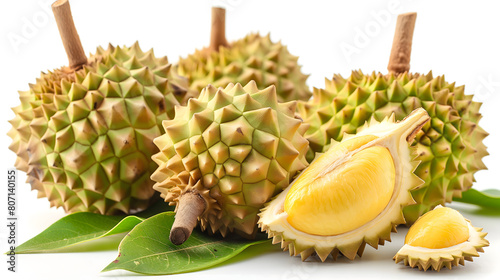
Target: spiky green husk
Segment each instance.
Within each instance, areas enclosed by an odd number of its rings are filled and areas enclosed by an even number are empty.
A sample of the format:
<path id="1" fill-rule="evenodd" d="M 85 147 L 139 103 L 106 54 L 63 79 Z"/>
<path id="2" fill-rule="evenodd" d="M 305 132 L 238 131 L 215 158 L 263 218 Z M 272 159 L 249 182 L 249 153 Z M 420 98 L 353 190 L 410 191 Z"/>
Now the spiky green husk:
<path id="1" fill-rule="evenodd" d="M 187 81 L 173 73 L 166 57 L 156 58 L 151 50 L 144 53 L 136 42 L 131 48 L 109 46 L 106 50 L 100 47 L 83 68 L 76 71 L 64 67 L 41 75 L 28 91 L 20 92 L 21 105 L 12 109 L 17 116 L 9 122 L 13 125 L 8 135 L 14 140 L 9 148 L 18 155 L 15 165 L 18 169 L 26 172 L 33 189 L 38 190 L 38 197 L 48 197 L 51 206 L 62 207 L 68 212 L 86 211 L 104 214 L 129 213 L 145 209 L 149 205 L 154 194 L 153 183 L 149 177 L 156 167 L 150 160 L 151 155 L 158 151 L 151 140 L 163 132 L 161 122 L 166 119 L 173 118 L 175 106 L 187 100 Z"/>
<path id="2" fill-rule="evenodd" d="M 307 128 L 299 119 L 294 118 L 296 102 L 278 103 L 274 85 L 260 91 L 253 80 L 245 86 L 229 84 L 225 89 L 208 86 L 203 90 L 198 98 L 189 99 L 187 107 L 176 107 L 175 119 L 164 122 L 165 134 L 155 139 L 155 143 L 161 151 L 152 158 L 160 166 L 151 178 L 157 182 L 153 188 L 160 192 L 163 198 L 172 205 L 177 205 L 179 196 L 188 191 L 200 194 L 206 202 L 206 210 L 199 218 L 202 230 L 209 229 L 212 233 L 219 232 L 224 236 L 233 230 L 244 236 L 251 237 L 256 231 L 257 214 L 262 205 L 287 186 L 292 178 L 308 164 L 304 156 L 309 146 L 303 134 Z"/>
<path id="3" fill-rule="evenodd" d="M 477 124 L 481 118 L 479 111 L 481 103 L 472 101 L 472 95 L 464 95 L 464 86 L 456 86 L 445 81 L 444 76 L 433 77 L 431 73 L 424 75 L 415 74 L 385 75 L 378 73 L 365 75 L 360 71 L 354 71 L 349 78 L 345 79 L 336 74 L 332 80 L 327 79 L 325 89 L 314 89 L 312 101 L 299 103 L 298 108 L 300 114 L 306 123 L 311 125 L 305 136 L 310 142 L 309 160 L 314 157 L 314 152 L 323 152 L 330 142 L 330 139 L 341 140 L 344 133 L 355 133 L 370 117 L 380 120 L 394 112 L 398 121 L 416 108 L 423 107 L 431 115 L 431 120 L 416 137 L 418 156 L 421 163 L 415 173 L 425 181 L 425 185 L 411 193 L 418 204 L 405 207 L 404 212 L 407 223 L 412 224 L 419 216 L 440 204 L 451 201 L 454 196 L 460 197 L 461 192 L 470 188 L 474 180 L 474 173 L 486 168 L 482 161 L 483 157 L 488 154 L 482 141 L 488 134 Z"/>
<path id="4" fill-rule="evenodd" d="M 185 58 L 178 60 L 178 72 L 190 80 L 190 88 L 199 92 L 210 83 L 215 87 L 224 87 L 229 83 L 237 83 L 246 84 L 253 79 L 259 88 L 275 85 L 279 102 L 283 102 L 299 100 L 308 100 L 312 94 L 306 84 L 307 75 L 302 74 L 301 68 L 297 63 L 298 58 L 290 54 L 286 46 L 283 46 L 280 42 L 276 43 L 272 42 L 269 35 L 263 36 L 256 34 L 251 34 L 242 39 L 234 42 L 228 47 L 220 47 L 218 52 L 211 52 L 207 49 L 199 50 Z"/>

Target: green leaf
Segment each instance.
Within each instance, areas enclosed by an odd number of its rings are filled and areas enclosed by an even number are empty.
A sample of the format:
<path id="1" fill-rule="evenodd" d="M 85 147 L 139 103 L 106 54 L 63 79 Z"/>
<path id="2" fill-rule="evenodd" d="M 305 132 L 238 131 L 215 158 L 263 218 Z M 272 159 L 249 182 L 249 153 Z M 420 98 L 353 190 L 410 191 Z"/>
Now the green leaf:
<path id="1" fill-rule="evenodd" d="M 146 218 L 170 209 L 164 201 L 159 201 L 145 211 L 139 213 L 135 216 L 107 216 L 93 213 L 83 212 L 79 212 L 65 216 L 50 226 L 45 230 L 36 236 L 22 244 L 16 247 L 16 254 L 29 253 L 46 252 L 64 248 L 70 246 L 112 235 L 127 232 L 131 230 Z"/>
<path id="2" fill-rule="evenodd" d="M 120 244 L 118 257 L 101 272 L 122 269 L 134 272 L 153 275 L 175 274 L 195 271 L 204 269 L 221 263 L 235 256 L 250 246 L 267 242 L 270 244 L 269 240 L 255 240 L 251 241 L 236 237 L 223 239 L 206 235 L 195 230 L 184 244 L 177 246 L 172 244 L 169 240 L 169 233 L 174 220 L 174 212 L 167 212 L 159 214 L 144 221 L 138 225 L 124 238 Z"/>
<path id="3" fill-rule="evenodd" d="M 455 201 L 472 204 L 487 208 L 500 210 L 500 190 L 496 189 L 492 189 L 486 190 L 482 192 L 475 189 L 470 189 L 462 193 L 462 197 L 452 199 Z"/>
<path id="4" fill-rule="evenodd" d="M 41 233 L 17 247 L 16 248 L 16 254 L 42 252 L 58 249 L 111 235 L 129 231 L 144 219 L 134 216 L 128 216 L 124 217 L 116 216 L 105 216 L 93 213 L 79 212 L 64 217 L 50 226 Z"/>

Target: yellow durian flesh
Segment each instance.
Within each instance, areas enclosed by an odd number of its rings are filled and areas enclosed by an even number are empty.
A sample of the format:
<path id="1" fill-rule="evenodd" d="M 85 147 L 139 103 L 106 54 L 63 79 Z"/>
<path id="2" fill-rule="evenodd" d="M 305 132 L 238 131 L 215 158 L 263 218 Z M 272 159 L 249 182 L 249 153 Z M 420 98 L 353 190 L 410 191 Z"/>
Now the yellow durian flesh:
<path id="1" fill-rule="evenodd" d="M 402 208 L 415 202 L 409 192 L 424 182 L 413 173 L 419 163 L 413 160 L 415 152 L 409 145 L 421 128 L 430 118 L 423 108 L 416 110 L 400 122 L 395 122 L 393 115 L 380 122 L 373 120 L 355 135 L 345 134 L 341 142 L 333 142 L 330 148 L 324 155 L 319 157 L 306 169 L 281 193 L 260 212 L 259 226 L 273 239 L 273 244 L 280 243 L 284 251 L 289 251 L 290 255 L 300 255 L 303 261 L 314 253 L 324 262 L 330 254 L 335 259 L 340 255 L 352 260 L 362 255 L 366 244 L 375 248 L 390 240 L 390 234 L 395 231 L 396 226 L 405 222 L 402 212 Z"/>
<path id="2" fill-rule="evenodd" d="M 395 185 L 395 169 L 393 159 L 388 149 L 380 146 L 374 146 L 363 148 L 364 145 L 378 138 L 372 135 L 367 135 L 342 142 L 317 159 L 293 185 L 286 197 L 284 209 L 288 216 L 287 220 L 295 228 L 306 233 L 327 236 L 337 235 L 351 231 L 374 219 L 386 206 L 390 201 Z"/>
<path id="3" fill-rule="evenodd" d="M 397 253 L 394 257 L 396 263 L 402 262 L 411 267 L 417 267 L 421 270 L 426 270 L 430 269 L 440 271 L 444 266 L 451 270 L 453 266 L 464 265 L 466 261 L 472 261 L 472 257 L 479 257 L 479 252 L 484 252 L 483 247 L 489 246 L 489 242 L 485 239 L 487 232 L 482 232 L 482 228 L 475 227 L 456 210 L 439 205 L 433 210 L 420 217 L 412 226 L 409 230 L 405 239 L 405 244 Z"/>
<path id="4" fill-rule="evenodd" d="M 464 242 L 469 239 L 469 229 L 466 221 L 462 215 L 456 210 L 446 207 L 441 207 L 427 213 L 418 219 L 414 225 L 409 230 L 404 243 L 412 246 L 433 249 L 438 249 L 450 247 Z"/>

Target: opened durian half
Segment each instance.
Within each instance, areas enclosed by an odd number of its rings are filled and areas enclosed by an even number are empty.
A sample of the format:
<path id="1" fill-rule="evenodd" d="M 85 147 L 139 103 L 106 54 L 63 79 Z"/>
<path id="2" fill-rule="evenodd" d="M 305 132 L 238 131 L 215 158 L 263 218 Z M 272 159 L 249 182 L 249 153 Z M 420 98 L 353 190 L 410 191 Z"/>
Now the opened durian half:
<path id="1" fill-rule="evenodd" d="M 439 205 L 433 210 L 420 217 L 410 228 L 405 239 L 405 244 L 394 257 L 396 263 L 403 261 L 405 265 L 418 268 L 425 271 L 430 268 L 439 272 L 442 267 L 450 269 L 454 266 L 463 265 L 465 260 L 472 261 L 472 257 L 478 257 L 480 252 L 484 252 L 483 247 L 489 246 L 489 242 L 484 238 L 488 233 L 482 232 L 482 228 L 473 227 L 469 220 L 465 219 L 458 211 L 447 207 L 443 207 Z"/>
<path id="2" fill-rule="evenodd" d="M 335 74 L 332 80 L 326 79 L 324 89 L 314 89 L 312 100 L 298 103 L 299 114 L 310 126 L 305 136 L 310 143 L 309 160 L 314 159 L 314 152 L 323 152 L 327 150 L 331 138 L 339 142 L 345 133 L 356 133 L 372 116 L 379 121 L 394 112 L 396 120 L 400 120 L 416 108 L 423 107 L 432 118 L 415 138 L 415 142 L 420 163 L 416 173 L 426 184 L 411 194 L 417 203 L 403 209 L 408 226 L 416 221 L 418 217 L 440 204 L 451 202 L 453 197 L 460 197 L 462 192 L 472 187 L 475 173 L 487 168 L 481 159 L 489 154 L 482 141 L 489 134 L 479 126 L 479 122 L 482 117 L 480 111 L 481 103 L 473 101 L 473 96 L 465 94 L 464 86 L 457 86 L 454 82 L 446 81 L 444 76 L 433 76 L 431 71 L 428 75 L 417 73 L 408 73 L 409 67 L 413 28 L 416 18 L 416 13 L 399 15 L 389 67 L 390 73 L 386 75 L 379 73 L 365 73 L 355 70 L 347 79 Z"/>
<path id="3" fill-rule="evenodd" d="M 296 178 L 294 182 L 260 212 L 259 226 L 273 238 L 273 243 L 281 243 L 283 250 L 290 250 L 290 255 L 301 255 L 303 261 L 315 252 L 323 262 L 331 254 L 335 260 L 339 253 L 353 260 L 357 254 L 361 257 L 366 243 L 375 248 L 390 240 L 390 233 L 395 231 L 397 225 L 405 222 L 402 212 L 403 207 L 414 203 L 410 191 L 424 182 L 413 173 L 419 163 L 413 160 L 414 156 L 409 144 L 422 127 L 429 119 L 427 112 L 420 107 L 399 123 L 394 121 L 394 114 L 379 123 L 373 119 L 362 131 L 355 135 L 345 135 L 342 142 L 333 142 L 329 150 L 317 158 Z"/>

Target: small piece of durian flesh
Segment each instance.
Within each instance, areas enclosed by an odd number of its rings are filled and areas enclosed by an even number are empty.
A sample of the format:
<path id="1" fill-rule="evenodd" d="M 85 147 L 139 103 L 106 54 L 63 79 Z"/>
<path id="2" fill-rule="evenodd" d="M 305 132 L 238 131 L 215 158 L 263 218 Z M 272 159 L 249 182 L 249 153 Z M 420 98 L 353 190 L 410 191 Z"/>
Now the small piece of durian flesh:
<path id="1" fill-rule="evenodd" d="M 420 247 L 432 249 L 436 249 L 447 248 L 464 242 L 469 239 L 469 228 L 465 219 L 458 211 L 447 207 L 439 207 L 425 214 L 414 223 L 409 230 L 405 239 L 405 244 L 416 247 Z"/>
<path id="2" fill-rule="evenodd" d="M 286 196 L 284 209 L 288 216 L 286 221 L 296 229 L 309 234 L 327 236 L 342 234 L 360 227 L 373 219 L 382 212 L 389 203 L 395 187 L 395 170 L 394 161 L 389 150 L 385 147 L 375 145 L 360 149 L 364 145 L 378 138 L 378 137 L 370 135 L 353 138 L 336 145 L 312 163 L 294 183 Z"/>

